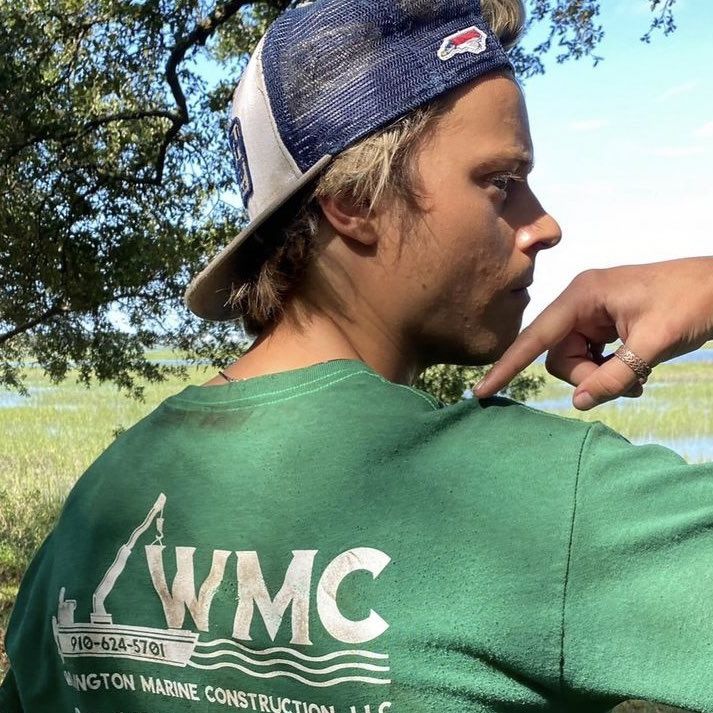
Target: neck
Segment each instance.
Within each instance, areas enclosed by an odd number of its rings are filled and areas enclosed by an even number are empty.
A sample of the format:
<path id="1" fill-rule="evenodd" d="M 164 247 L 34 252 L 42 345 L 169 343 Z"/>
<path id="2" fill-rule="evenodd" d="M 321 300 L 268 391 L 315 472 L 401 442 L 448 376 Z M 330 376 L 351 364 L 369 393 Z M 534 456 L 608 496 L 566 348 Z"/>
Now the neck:
<path id="1" fill-rule="evenodd" d="M 230 377 L 239 379 L 295 369 L 335 359 L 353 359 L 362 361 L 388 380 L 397 383 L 412 384 L 422 369 L 411 353 L 397 342 L 392 330 L 387 329 L 373 314 L 359 320 L 321 311 L 314 311 L 293 302 L 287 307 L 284 317 L 275 325 L 264 332 L 241 358 L 226 370 Z"/>

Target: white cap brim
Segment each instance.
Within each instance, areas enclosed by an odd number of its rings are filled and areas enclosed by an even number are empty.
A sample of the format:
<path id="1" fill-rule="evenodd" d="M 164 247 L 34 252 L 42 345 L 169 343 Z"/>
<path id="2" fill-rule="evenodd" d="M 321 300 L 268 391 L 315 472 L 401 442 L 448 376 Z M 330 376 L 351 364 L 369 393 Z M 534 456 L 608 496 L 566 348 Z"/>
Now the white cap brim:
<path id="1" fill-rule="evenodd" d="M 241 314 L 229 306 L 229 299 L 234 290 L 240 286 L 236 267 L 240 258 L 240 247 L 263 227 L 267 231 L 281 228 L 281 226 L 268 226 L 269 221 L 290 199 L 294 197 L 321 173 L 332 160 L 332 156 L 326 155 L 298 179 L 292 182 L 283 193 L 279 196 L 257 216 L 194 278 L 188 287 L 184 297 L 185 304 L 191 312 L 204 319 L 212 321 L 227 321 L 239 319 Z"/>

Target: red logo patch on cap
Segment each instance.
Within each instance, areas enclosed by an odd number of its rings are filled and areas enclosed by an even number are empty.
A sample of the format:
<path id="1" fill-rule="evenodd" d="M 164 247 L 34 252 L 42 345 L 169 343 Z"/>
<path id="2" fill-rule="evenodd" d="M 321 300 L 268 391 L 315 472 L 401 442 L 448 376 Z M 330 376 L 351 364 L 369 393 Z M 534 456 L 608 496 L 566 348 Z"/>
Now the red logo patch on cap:
<path id="1" fill-rule="evenodd" d="M 438 56 L 441 60 L 445 61 L 450 59 L 456 55 L 465 53 L 480 54 L 486 50 L 487 37 L 486 33 L 475 26 L 471 26 L 445 38 L 438 52 Z"/>

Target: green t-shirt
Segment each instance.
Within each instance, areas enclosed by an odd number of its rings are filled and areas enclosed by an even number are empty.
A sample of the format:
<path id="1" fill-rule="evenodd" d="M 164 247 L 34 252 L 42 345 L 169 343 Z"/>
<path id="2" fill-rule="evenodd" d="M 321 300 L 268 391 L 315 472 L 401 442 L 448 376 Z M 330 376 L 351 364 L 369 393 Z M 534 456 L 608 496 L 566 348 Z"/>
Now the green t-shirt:
<path id="1" fill-rule="evenodd" d="M 164 402 L 105 451 L 74 487 L 57 525 L 27 571 L 5 640 L 12 668 L 0 691 L 2 713 L 148 713 L 237 710 L 271 713 L 451 713 L 491 711 L 605 711 L 626 698 L 643 698 L 713 712 L 713 465 L 689 466 L 675 454 L 658 446 L 635 447 L 605 427 L 552 416 L 504 399 L 474 400 L 445 408 L 424 392 L 388 382 L 359 361 L 341 360 L 217 387 L 190 386 Z"/>

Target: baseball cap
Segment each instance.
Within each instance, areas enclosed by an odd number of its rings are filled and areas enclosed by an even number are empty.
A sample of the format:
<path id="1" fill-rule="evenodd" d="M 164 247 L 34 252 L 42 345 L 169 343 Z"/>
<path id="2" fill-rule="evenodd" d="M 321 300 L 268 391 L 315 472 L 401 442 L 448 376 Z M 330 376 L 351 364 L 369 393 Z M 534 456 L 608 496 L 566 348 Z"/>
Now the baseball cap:
<path id="1" fill-rule="evenodd" d="M 239 189 L 250 222 L 192 281 L 185 294 L 185 304 L 196 316 L 215 321 L 235 320 L 241 317 L 228 303 L 232 290 L 239 285 L 236 268 L 246 245 L 264 240 L 275 229 L 275 215 L 314 181 L 337 155 L 354 143 L 450 91 L 493 71 L 513 69 L 505 50 L 484 19 L 479 0 L 315 0 L 286 11 L 270 27 L 252 55 L 234 93 L 228 129 L 228 137 Z"/>

